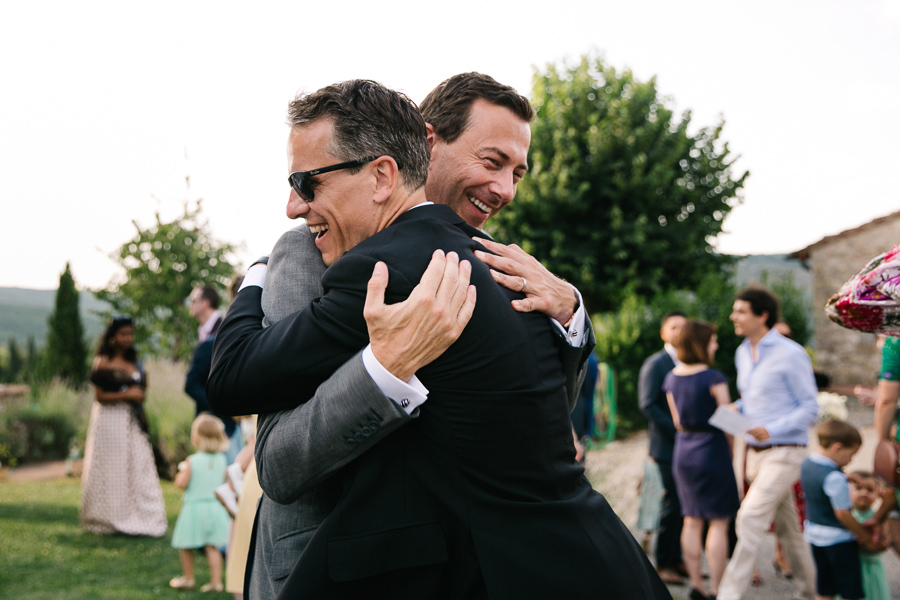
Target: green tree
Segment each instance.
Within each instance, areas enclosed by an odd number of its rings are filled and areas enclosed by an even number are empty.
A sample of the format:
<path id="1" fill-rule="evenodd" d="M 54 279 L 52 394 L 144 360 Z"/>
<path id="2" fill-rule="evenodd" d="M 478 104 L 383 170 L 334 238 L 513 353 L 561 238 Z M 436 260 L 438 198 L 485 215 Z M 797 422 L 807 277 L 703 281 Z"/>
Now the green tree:
<path id="1" fill-rule="evenodd" d="M 780 318 L 791 328 L 791 339 L 804 346 L 809 342 L 813 332 L 813 316 L 810 308 L 812 304 L 808 294 L 794 284 L 794 274 L 790 272 L 785 272 L 779 275 L 773 275 L 766 271 L 761 274 L 760 283 L 771 290 L 779 298 Z"/>
<path id="2" fill-rule="evenodd" d="M 96 297 L 109 303 L 115 313 L 129 315 L 135 320 L 137 342 L 142 352 L 152 355 L 178 359 L 188 357 L 196 340 L 196 323 L 190 316 L 184 301 L 196 285 L 205 284 L 217 285 L 224 289 L 234 272 L 233 259 L 234 246 L 213 240 L 208 224 L 201 216 L 201 200 L 192 207 L 185 202 L 183 215 L 171 222 L 163 222 L 157 213 L 155 225 L 143 229 L 135 223 L 136 236 L 111 257 L 125 269 L 125 280 L 112 280 L 105 290 L 95 292 Z"/>
<path id="3" fill-rule="evenodd" d="M 619 73 L 598 57 L 584 56 L 575 67 L 548 65 L 544 73 L 535 71 L 532 102 L 537 112 L 530 150 L 531 173 L 520 182 L 514 210 L 503 211 L 491 221 L 491 229 L 498 239 L 514 241 L 541 260 L 553 272 L 577 285 L 591 311 L 611 311 L 620 305 L 629 291 L 644 299 L 668 289 L 693 289 L 709 272 L 719 272 L 732 258 L 712 252 L 711 243 L 720 232 L 726 215 L 741 201 L 740 194 L 747 173 L 734 177 L 728 144 L 720 140 L 724 121 L 690 134 L 691 111 L 676 117 L 656 90 L 656 81 L 638 82 L 629 70 Z"/>
<path id="4" fill-rule="evenodd" d="M 26 352 L 23 369 L 25 374 L 26 379 L 30 379 L 34 375 L 39 359 L 39 351 L 37 347 L 34 335 L 27 335 Z"/>
<path id="5" fill-rule="evenodd" d="M 8 383 L 15 383 L 21 381 L 24 373 L 24 359 L 13 335 L 8 338 L 8 359 L 7 368 L 3 375 L 3 380 Z"/>
<path id="6" fill-rule="evenodd" d="M 59 286 L 55 300 L 55 306 L 48 319 L 48 328 L 46 342 L 46 364 L 50 371 L 50 376 L 57 376 L 73 387 L 80 387 L 85 383 L 87 372 L 87 347 L 84 340 L 84 330 L 79 309 L 79 295 L 68 263 L 60 277 Z"/>

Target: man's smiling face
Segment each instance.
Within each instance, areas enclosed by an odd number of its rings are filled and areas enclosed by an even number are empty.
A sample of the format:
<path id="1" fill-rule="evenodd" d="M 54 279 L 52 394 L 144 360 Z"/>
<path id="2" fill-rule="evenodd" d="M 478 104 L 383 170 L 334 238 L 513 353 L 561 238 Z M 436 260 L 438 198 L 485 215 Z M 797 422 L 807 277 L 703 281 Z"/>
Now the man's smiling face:
<path id="1" fill-rule="evenodd" d="M 426 196 L 429 201 L 449 206 L 470 225 L 482 230 L 487 220 L 511 202 L 515 195 L 517 184 L 527 170 L 527 154 L 530 142 L 530 125 L 507 108 L 479 99 L 471 105 L 466 128 L 454 142 L 447 143 L 434 133 L 430 166 L 426 187 Z"/>
<path id="2" fill-rule="evenodd" d="M 350 169 L 316 175 L 313 179 L 314 198 L 310 203 L 300 198 L 295 190 L 291 189 L 286 213 L 291 218 L 304 218 L 309 228 L 316 236 L 315 242 L 326 265 L 331 265 L 345 253 L 359 243 L 377 232 L 377 221 L 372 200 L 374 183 L 370 166 L 366 163 L 357 174 Z M 330 153 L 333 125 L 331 119 L 323 118 L 305 126 L 293 128 L 288 139 L 288 173 L 318 169 L 346 161 Z"/>

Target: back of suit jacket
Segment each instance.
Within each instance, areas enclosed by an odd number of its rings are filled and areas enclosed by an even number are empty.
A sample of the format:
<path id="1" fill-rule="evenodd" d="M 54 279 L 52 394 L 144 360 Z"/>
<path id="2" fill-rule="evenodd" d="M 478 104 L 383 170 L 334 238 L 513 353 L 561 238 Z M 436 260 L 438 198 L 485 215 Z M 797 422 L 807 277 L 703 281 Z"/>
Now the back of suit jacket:
<path id="1" fill-rule="evenodd" d="M 297 387 L 314 386 L 368 341 L 362 312 L 367 280 L 376 261 L 383 260 L 390 266 L 387 302 L 404 300 L 421 277 L 435 248 L 456 252 L 473 264 L 472 280 L 479 292 L 474 315 L 460 339 L 442 356 L 417 374 L 429 390 L 429 400 L 419 419 L 392 434 L 345 470 L 343 491 L 337 507 L 314 536 L 283 591 L 283 597 L 348 597 L 363 593 L 383 593 L 395 597 L 474 597 L 482 593 L 493 598 L 547 597 L 583 593 L 600 580 L 615 598 L 670 597 L 635 541 L 601 496 L 593 491 L 575 460 L 563 373 L 549 323 L 542 315 L 516 313 L 508 303 L 519 295 L 495 285 L 487 267 L 474 258 L 474 231 L 445 206 L 426 206 L 410 210 L 388 228 L 356 247 L 325 272 L 325 295 L 306 310 L 260 333 L 253 321 L 260 316 L 252 291 L 239 294 L 228 317 L 233 323 L 218 339 L 224 344 L 217 350 L 222 379 L 210 385 L 230 385 L 230 368 L 268 369 L 272 377 L 262 384 L 277 401 L 298 393 Z"/>

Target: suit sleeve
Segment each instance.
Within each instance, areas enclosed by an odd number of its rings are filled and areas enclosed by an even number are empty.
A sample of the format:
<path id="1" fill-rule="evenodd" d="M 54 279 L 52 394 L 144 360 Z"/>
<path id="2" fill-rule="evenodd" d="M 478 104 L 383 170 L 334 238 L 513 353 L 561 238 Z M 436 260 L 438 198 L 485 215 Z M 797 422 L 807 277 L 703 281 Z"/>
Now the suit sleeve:
<path id="1" fill-rule="evenodd" d="M 270 498 L 282 504 L 293 502 L 332 473 L 363 453 L 394 430 L 412 419 L 396 403 L 383 395 L 366 371 L 359 353 L 319 387 L 310 401 L 296 408 L 260 416 L 256 444 L 257 468 L 261 486 Z"/>
<path id="2" fill-rule="evenodd" d="M 588 359 L 595 346 L 596 342 L 590 320 L 586 315 L 584 326 L 584 334 L 587 338 L 582 346 L 577 347 L 573 346 L 561 335 L 557 337 L 557 345 L 560 358 L 566 378 L 566 389 L 570 412 L 574 410 L 580 389 L 588 370 Z"/>
<path id="3" fill-rule="evenodd" d="M 662 404 L 657 401 L 661 392 L 664 378 L 667 372 L 658 356 L 654 355 L 646 360 L 640 370 L 638 385 L 639 407 L 644 415 L 658 426 L 660 431 L 666 433 L 673 441 L 676 431 L 673 419 L 667 403 Z"/>
<path id="4" fill-rule="evenodd" d="M 294 501 L 329 475 L 363 453 L 380 439 L 412 418 L 393 401 L 382 393 L 364 367 L 362 357 L 358 354 L 342 366 L 321 385 L 310 400 L 293 409 L 260 414 L 255 453 L 260 484 L 268 496 L 277 502 L 286 503 Z M 281 320 L 285 315 L 306 307 L 312 299 L 323 294 L 320 281 L 324 267 L 311 238 L 305 230 L 292 230 L 285 233 L 276 245 L 270 257 L 266 288 L 263 293 L 263 304 L 266 320 L 270 324 Z"/>
<path id="5" fill-rule="evenodd" d="M 212 350 L 212 344 L 202 343 L 198 345 L 195 351 L 186 376 L 184 389 L 185 393 L 195 401 L 198 413 L 203 412 L 211 412 L 211 408 L 208 401 L 205 388 L 210 369 Z"/>

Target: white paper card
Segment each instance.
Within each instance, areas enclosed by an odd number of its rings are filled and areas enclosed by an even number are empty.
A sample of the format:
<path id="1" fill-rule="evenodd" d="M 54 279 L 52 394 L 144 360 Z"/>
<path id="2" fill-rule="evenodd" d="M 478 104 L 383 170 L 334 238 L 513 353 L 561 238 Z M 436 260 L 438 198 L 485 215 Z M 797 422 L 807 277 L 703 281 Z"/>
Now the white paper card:
<path id="1" fill-rule="evenodd" d="M 754 426 L 750 419 L 735 410 L 730 409 L 723 405 L 719 405 L 715 412 L 709 420 L 709 424 L 723 431 L 732 435 L 742 435 Z"/>

